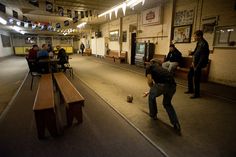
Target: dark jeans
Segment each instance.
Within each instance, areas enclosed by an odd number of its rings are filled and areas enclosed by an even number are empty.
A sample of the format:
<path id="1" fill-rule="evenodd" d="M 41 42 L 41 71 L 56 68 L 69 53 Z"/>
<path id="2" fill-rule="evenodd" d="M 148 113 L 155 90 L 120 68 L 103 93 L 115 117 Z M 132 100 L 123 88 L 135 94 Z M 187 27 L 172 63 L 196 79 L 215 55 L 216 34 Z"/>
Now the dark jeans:
<path id="1" fill-rule="evenodd" d="M 154 84 L 154 86 L 150 88 L 149 99 L 149 108 L 150 116 L 153 117 L 158 113 L 157 107 L 156 98 L 157 97 L 163 94 L 163 105 L 167 112 L 170 120 L 171 124 L 174 124 L 172 125 L 179 123 L 176 113 L 173 107 L 171 102 L 172 98 L 176 91 L 176 84 Z"/>
<path id="2" fill-rule="evenodd" d="M 194 93 L 196 96 L 200 96 L 200 86 L 201 76 L 201 72 L 202 68 L 200 68 L 195 70 L 193 69 L 195 68 L 191 67 L 189 72 L 188 75 L 188 90 L 190 91 L 194 91 Z M 194 82 L 194 87 L 193 85 Z"/>

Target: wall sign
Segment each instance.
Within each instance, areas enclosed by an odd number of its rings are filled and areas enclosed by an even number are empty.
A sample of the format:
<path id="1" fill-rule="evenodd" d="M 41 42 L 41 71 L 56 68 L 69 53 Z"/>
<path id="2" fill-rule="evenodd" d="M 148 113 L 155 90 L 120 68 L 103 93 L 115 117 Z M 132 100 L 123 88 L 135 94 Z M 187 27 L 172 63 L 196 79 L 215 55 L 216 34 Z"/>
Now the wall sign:
<path id="1" fill-rule="evenodd" d="M 150 25 L 161 24 L 161 6 L 158 7 L 146 10 L 142 12 L 142 21 L 143 25 Z"/>

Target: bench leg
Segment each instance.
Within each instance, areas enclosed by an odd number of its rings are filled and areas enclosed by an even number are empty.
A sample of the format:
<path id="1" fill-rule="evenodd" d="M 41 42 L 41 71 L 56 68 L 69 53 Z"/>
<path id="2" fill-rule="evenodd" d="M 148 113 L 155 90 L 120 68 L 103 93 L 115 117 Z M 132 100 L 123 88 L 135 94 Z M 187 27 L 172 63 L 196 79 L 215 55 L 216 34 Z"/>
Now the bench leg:
<path id="1" fill-rule="evenodd" d="M 56 115 L 54 111 L 54 109 L 48 109 L 44 110 L 35 110 L 35 115 L 36 125 L 38 133 L 38 138 L 40 139 L 44 139 L 45 137 L 45 129 L 46 127 L 49 131 L 52 137 L 54 137 L 58 136 L 58 134 L 56 122 Z"/>
<path id="2" fill-rule="evenodd" d="M 56 121 L 56 115 L 53 109 L 48 109 L 50 110 L 46 110 L 45 117 L 45 122 L 46 126 L 52 137 L 57 137 L 58 135 L 58 133 Z"/>
<path id="3" fill-rule="evenodd" d="M 41 110 L 39 111 L 34 111 L 35 114 L 35 118 L 38 135 L 38 138 L 41 139 L 45 138 L 45 127 L 44 118 L 43 111 Z"/>
<path id="4" fill-rule="evenodd" d="M 70 126 L 71 126 L 73 122 L 73 121 L 74 116 L 77 120 L 79 125 L 81 122 L 82 124 L 83 119 L 82 118 L 82 105 L 80 104 L 70 104 L 68 109 L 67 107 L 66 109 L 67 121 L 67 125 Z"/>

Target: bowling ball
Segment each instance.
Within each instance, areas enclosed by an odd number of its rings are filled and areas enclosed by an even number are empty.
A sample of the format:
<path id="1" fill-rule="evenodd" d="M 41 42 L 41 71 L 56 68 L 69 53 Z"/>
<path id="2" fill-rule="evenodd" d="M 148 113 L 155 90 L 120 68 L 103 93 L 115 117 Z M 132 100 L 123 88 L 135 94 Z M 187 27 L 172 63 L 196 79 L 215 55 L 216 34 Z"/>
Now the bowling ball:
<path id="1" fill-rule="evenodd" d="M 133 99 L 133 96 L 132 95 L 128 95 L 127 98 L 127 102 L 132 103 Z"/>

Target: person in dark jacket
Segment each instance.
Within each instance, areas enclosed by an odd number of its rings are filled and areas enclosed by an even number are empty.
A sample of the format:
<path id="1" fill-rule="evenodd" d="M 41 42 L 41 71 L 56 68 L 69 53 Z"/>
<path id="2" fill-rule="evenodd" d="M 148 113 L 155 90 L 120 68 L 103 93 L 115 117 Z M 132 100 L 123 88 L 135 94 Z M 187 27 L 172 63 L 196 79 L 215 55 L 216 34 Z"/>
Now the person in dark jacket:
<path id="1" fill-rule="evenodd" d="M 171 123 L 174 127 L 176 130 L 180 132 L 180 126 L 175 110 L 172 105 L 171 101 L 176 91 L 176 83 L 174 79 L 173 75 L 170 74 L 166 69 L 162 68 L 161 63 L 158 59 L 153 59 L 150 61 L 150 65 L 147 65 L 146 70 L 146 72 L 147 82 L 150 88 L 149 92 L 144 92 L 144 96 L 145 98 L 148 94 L 149 95 L 148 99 L 149 107 L 149 113 L 150 117 L 154 119 L 154 120 L 157 119 L 157 112 L 158 112 L 157 108 L 156 97 L 163 95 L 163 105 L 166 110 L 169 117 Z"/>
<path id="2" fill-rule="evenodd" d="M 197 42 L 197 43 L 196 47 L 194 51 L 189 54 L 192 55 L 193 55 L 193 61 L 192 65 L 188 74 L 188 91 L 185 92 L 186 94 L 193 93 L 193 96 L 189 97 L 192 98 L 196 98 L 200 97 L 200 88 L 201 74 L 202 68 L 206 67 L 207 63 L 208 65 L 209 51 L 209 47 L 208 43 L 203 37 L 203 33 L 201 30 L 197 30 L 194 34 L 194 37 Z"/>
<path id="3" fill-rule="evenodd" d="M 58 63 L 61 67 L 61 70 L 62 68 L 64 72 L 66 70 L 65 65 L 65 63 L 68 63 L 68 57 L 64 48 L 60 48 L 62 49 L 59 49 L 57 57 L 57 59 L 59 59 Z"/>
<path id="4" fill-rule="evenodd" d="M 29 51 L 29 55 L 28 53 L 27 59 L 32 60 L 36 60 L 37 58 L 37 54 L 39 50 L 39 49 L 38 45 L 33 45 L 33 46 Z"/>
<path id="5" fill-rule="evenodd" d="M 82 55 L 83 55 L 85 47 L 85 46 L 82 41 L 80 47 L 81 51 Z"/>
<path id="6" fill-rule="evenodd" d="M 180 63 L 182 58 L 182 55 L 180 51 L 176 48 L 174 44 L 170 44 L 169 48 L 170 48 L 169 52 L 165 61 L 162 65 L 163 68 L 168 70 L 171 74 L 174 74 L 175 70 Z"/>

